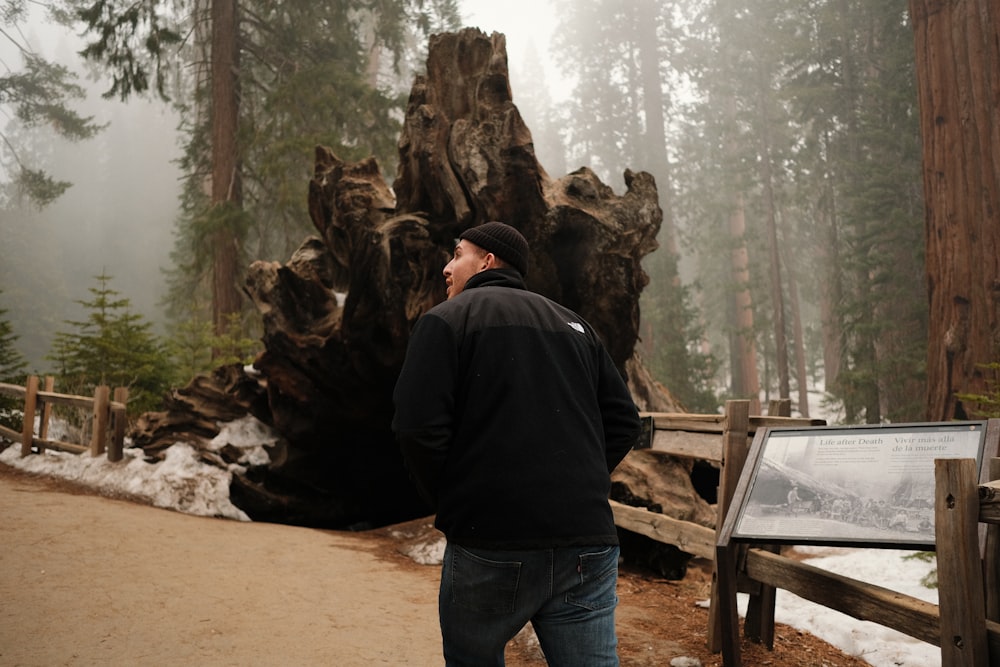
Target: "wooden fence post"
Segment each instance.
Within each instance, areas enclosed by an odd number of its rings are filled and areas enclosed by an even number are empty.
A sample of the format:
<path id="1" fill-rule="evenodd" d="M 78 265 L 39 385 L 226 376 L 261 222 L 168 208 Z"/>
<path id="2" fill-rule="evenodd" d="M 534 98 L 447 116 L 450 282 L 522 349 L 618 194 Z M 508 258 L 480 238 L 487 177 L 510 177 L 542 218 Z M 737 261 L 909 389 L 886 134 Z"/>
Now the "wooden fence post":
<path id="1" fill-rule="evenodd" d="M 994 622 L 1000 622 L 1000 525 L 990 523 L 986 525 L 985 550 L 983 563 L 986 612 L 987 619 Z M 1000 480 L 1000 458 L 991 458 L 983 464 L 988 465 L 989 481 Z"/>
<path id="2" fill-rule="evenodd" d="M 776 595 L 777 589 L 771 585 L 755 582 L 750 587 L 749 598 L 744 623 L 744 633 L 746 637 L 771 649 L 774 645 L 774 617 L 776 606 Z M 770 399 L 768 406 L 768 416 L 791 417 L 791 400 L 788 398 Z M 761 545 L 755 547 L 773 553 L 780 554 L 780 548 L 776 545 Z"/>
<path id="3" fill-rule="evenodd" d="M 110 389 L 107 385 L 102 385 L 95 388 L 93 411 L 93 430 L 91 439 L 90 452 L 92 456 L 98 456 L 105 452 L 106 435 L 109 417 Z"/>
<path id="4" fill-rule="evenodd" d="M 21 449 L 21 457 L 27 456 L 31 451 L 34 435 L 34 419 L 37 402 L 37 395 L 39 384 L 39 377 L 30 375 L 27 379 L 24 403 L 22 432 Z"/>
<path id="5" fill-rule="evenodd" d="M 39 421 L 38 438 L 41 442 L 39 442 L 38 447 L 39 453 L 44 452 L 45 447 L 43 443 L 48 437 L 48 429 L 52 410 L 52 406 L 50 402 L 43 399 L 39 401 L 41 410 Z M 54 391 L 55 379 L 53 376 L 45 376 L 44 391 L 50 393 Z"/>
<path id="6" fill-rule="evenodd" d="M 942 667 L 988 667 L 989 660 L 986 625 L 986 613 L 978 535 L 979 503 L 976 464 L 975 459 L 935 459 L 935 542 L 937 546 L 937 560 Z"/>
<path id="7" fill-rule="evenodd" d="M 115 462 L 120 461 L 123 457 L 123 443 L 126 425 L 127 416 L 127 410 L 124 408 L 121 409 L 113 408 L 111 413 L 112 425 L 112 437 L 108 449 L 107 456 L 109 461 Z M 114 389 L 113 399 L 114 403 L 119 403 L 124 406 L 127 405 L 128 393 L 128 387 L 118 387 Z"/>
<path id="8" fill-rule="evenodd" d="M 731 502 L 749 451 L 748 443 L 750 400 L 731 400 L 726 402 L 726 419 L 723 436 L 723 463 L 721 471 L 718 498 L 716 538 L 720 535 L 723 523 Z M 710 650 L 717 653 L 722 650 L 722 619 L 719 607 L 718 570 L 717 560 L 713 567 L 713 572 L 707 641 Z"/>

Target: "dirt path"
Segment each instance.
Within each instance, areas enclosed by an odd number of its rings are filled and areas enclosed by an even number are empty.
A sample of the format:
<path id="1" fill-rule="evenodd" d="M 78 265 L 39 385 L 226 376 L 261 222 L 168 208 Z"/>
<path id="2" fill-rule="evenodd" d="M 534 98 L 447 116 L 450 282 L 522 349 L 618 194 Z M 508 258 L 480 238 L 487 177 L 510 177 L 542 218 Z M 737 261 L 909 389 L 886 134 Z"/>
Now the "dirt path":
<path id="1" fill-rule="evenodd" d="M 109 666 L 158 665 L 285 667 L 389 665 L 423 667 L 442 664 L 436 605 L 439 568 L 417 564 L 401 554 L 411 534 L 433 531 L 426 520 L 358 534 L 194 517 L 125 500 L 110 499 L 65 481 L 39 477 L 0 464 L 0 667 Z M 721 657 L 706 648 L 707 610 L 698 605 L 710 590 L 710 568 L 691 568 L 683 581 L 667 581 L 624 567 L 619 582 L 618 635 L 622 667 L 665 667 L 678 656 L 698 658 L 703 667 L 721 667 Z M 774 651 L 744 640 L 741 650 L 745 667 L 862 667 L 866 664 L 807 634 L 779 624 Z M 507 648 L 508 667 L 542 667 L 546 664 L 530 631 L 517 636 Z"/>
<path id="2" fill-rule="evenodd" d="M 0 474 L 0 665 L 395 665 L 431 665 L 441 663 L 436 609 L 437 569 L 406 566 L 376 555 L 371 540 L 352 535 L 269 524 L 251 524 L 195 517 L 120 500 L 62 492 L 46 481 L 27 476 Z"/>

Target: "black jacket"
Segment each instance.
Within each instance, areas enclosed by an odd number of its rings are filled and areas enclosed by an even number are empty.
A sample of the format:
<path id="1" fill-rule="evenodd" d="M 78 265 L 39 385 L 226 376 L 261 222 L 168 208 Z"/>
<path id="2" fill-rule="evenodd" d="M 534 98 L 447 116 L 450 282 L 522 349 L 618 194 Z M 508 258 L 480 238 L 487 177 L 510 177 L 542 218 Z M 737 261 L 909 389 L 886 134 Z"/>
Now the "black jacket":
<path id="1" fill-rule="evenodd" d="M 494 269 L 474 275 L 459 295 L 431 309 L 415 325 L 394 394 L 396 410 L 393 426 L 415 483 L 437 510 L 436 525 L 452 543 L 484 548 L 543 548 L 574 545 L 618 544 L 609 498 L 610 472 L 624 458 L 639 434 L 639 417 L 626 385 L 593 329 L 580 316 L 540 295 L 527 291 L 519 274 L 512 269 Z"/>

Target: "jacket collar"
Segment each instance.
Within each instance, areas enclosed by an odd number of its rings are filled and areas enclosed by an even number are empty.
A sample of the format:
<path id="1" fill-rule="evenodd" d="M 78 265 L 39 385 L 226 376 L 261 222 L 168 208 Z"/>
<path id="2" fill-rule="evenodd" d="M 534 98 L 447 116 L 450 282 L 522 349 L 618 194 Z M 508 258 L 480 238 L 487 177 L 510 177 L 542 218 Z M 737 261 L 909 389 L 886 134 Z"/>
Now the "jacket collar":
<path id="1" fill-rule="evenodd" d="M 523 278 L 517 270 L 510 268 L 501 268 L 497 269 L 489 269 L 476 274 L 469 278 L 463 290 L 479 287 L 492 286 L 506 287 L 517 289 L 526 289 Z"/>

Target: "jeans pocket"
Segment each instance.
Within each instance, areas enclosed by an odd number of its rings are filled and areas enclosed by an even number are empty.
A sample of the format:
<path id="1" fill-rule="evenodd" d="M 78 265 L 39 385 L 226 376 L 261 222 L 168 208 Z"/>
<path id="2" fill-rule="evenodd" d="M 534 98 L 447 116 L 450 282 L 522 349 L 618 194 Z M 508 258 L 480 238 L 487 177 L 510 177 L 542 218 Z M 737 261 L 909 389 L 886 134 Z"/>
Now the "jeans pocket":
<path id="1" fill-rule="evenodd" d="M 477 612 L 491 614 L 513 614 L 522 564 L 518 561 L 499 561 L 488 559 L 456 545 L 452 551 L 451 574 L 451 597 L 454 604 Z"/>
<path id="2" fill-rule="evenodd" d="M 617 583 L 619 550 L 619 546 L 611 546 L 596 552 L 581 553 L 578 558 L 579 584 L 567 594 L 566 601 L 572 604 L 594 610 L 602 609 L 616 605 L 618 601 L 616 591 Z"/>

